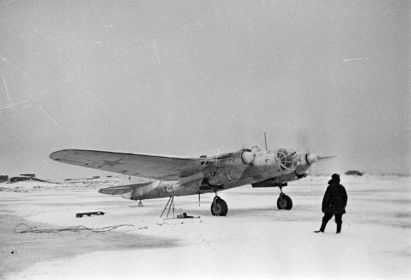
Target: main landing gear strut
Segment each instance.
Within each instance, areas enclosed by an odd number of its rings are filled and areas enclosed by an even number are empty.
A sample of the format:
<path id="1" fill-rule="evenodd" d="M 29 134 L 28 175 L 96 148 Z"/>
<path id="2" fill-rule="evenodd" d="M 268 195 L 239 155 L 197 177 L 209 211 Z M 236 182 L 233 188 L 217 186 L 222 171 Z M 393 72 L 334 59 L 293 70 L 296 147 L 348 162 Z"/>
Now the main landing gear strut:
<path id="1" fill-rule="evenodd" d="M 228 207 L 226 202 L 218 196 L 216 195 L 211 205 L 211 211 L 212 215 L 217 216 L 226 216 L 228 211 Z"/>
<path id="2" fill-rule="evenodd" d="M 293 205 L 291 198 L 287 195 L 282 192 L 282 186 L 280 186 L 280 194 L 278 199 L 277 200 L 277 205 L 278 209 L 280 209 L 291 210 Z"/>

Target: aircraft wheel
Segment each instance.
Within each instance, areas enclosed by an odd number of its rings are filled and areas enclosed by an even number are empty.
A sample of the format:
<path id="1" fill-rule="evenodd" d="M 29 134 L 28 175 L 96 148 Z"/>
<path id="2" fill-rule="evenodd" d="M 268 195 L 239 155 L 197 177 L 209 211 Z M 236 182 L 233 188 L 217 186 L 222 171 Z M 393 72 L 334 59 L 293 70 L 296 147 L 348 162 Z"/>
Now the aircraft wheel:
<path id="1" fill-rule="evenodd" d="M 290 197 L 282 193 L 281 193 L 277 201 L 277 205 L 278 209 L 280 209 L 291 210 L 293 205 L 292 201 Z"/>
<path id="2" fill-rule="evenodd" d="M 217 216 L 226 216 L 228 211 L 228 207 L 225 201 L 222 199 L 218 197 L 215 197 L 211 205 L 211 211 L 212 215 Z"/>

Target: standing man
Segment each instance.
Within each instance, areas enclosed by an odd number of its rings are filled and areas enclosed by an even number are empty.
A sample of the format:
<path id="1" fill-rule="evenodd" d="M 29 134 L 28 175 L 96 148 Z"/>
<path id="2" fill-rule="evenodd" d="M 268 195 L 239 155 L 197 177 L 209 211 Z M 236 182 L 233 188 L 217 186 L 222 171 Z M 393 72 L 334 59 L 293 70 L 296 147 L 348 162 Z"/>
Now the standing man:
<path id="1" fill-rule="evenodd" d="M 340 183 L 340 178 L 338 174 L 333 174 L 331 180 L 327 183 L 329 184 L 323 198 L 322 205 L 322 212 L 325 214 L 323 215 L 321 228 L 314 232 L 318 233 L 324 231 L 329 220 L 335 215 L 335 221 L 337 225 L 336 233 L 338 234 L 341 232 L 342 222 L 342 216 L 346 213 L 345 209 L 347 204 L 347 194 L 345 188 Z"/>

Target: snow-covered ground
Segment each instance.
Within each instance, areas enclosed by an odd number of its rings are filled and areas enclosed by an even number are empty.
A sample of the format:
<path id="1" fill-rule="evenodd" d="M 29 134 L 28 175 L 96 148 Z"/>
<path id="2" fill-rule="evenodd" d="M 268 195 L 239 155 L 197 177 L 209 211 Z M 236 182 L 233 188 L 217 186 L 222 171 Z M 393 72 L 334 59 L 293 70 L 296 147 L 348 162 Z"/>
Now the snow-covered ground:
<path id="1" fill-rule="evenodd" d="M 342 183 L 347 189 L 349 200 L 341 235 L 335 235 L 335 223 L 331 220 L 324 234 L 314 234 L 314 230 L 319 228 L 321 220 L 321 202 L 328 177 L 308 177 L 290 184 L 284 191 L 293 198 L 294 208 L 290 211 L 279 211 L 275 206 L 279 189 L 252 189 L 250 185 L 219 193 L 228 204 L 229 210 L 227 217 L 213 217 L 209 211 L 213 195 L 202 195 L 200 207 L 196 196 L 175 198 L 176 215 L 186 211 L 188 215 L 200 216 L 200 219 L 160 219 L 159 216 L 168 199 L 144 200 L 144 207 L 137 207 L 137 203 L 114 196 L 103 195 L 96 192 L 98 188 L 117 184 L 116 179 L 94 181 L 87 183 L 49 185 L 35 182 L 36 188 L 26 182 L 22 182 L 16 193 L 13 188 L 19 185 L 0 184 L 0 214 L 15 214 L 33 223 L 46 223 L 55 227 L 82 225 L 90 227 L 100 227 L 122 224 L 133 224 L 135 227 L 123 227 L 102 236 L 98 233 L 89 233 L 81 237 L 83 242 L 91 245 L 77 251 L 72 248 L 65 258 L 63 247 L 55 247 L 62 252 L 60 258 L 44 259 L 39 255 L 38 260 L 24 270 L 5 274 L 5 279 L 150 279 L 154 278 L 189 279 L 229 278 L 233 279 L 288 278 L 411 278 L 411 179 L 407 177 L 366 175 L 361 177 L 342 176 Z M 106 215 L 75 219 L 75 213 L 84 211 L 105 211 Z M 79 233 L 54 233 L 59 239 L 69 238 Z M 120 243 L 111 241 L 114 234 L 120 234 Z M 28 234 L 34 238 L 43 234 Z M 122 238 L 127 246 L 120 246 Z M 55 243 L 50 237 L 50 248 Z"/>

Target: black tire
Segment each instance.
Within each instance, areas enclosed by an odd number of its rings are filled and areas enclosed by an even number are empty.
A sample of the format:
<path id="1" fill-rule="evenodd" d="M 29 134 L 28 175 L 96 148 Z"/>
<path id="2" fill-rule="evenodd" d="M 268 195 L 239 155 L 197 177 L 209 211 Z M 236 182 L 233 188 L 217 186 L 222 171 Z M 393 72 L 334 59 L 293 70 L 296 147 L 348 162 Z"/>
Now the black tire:
<path id="1" fill-rule="evenodd" d="M 277 201 L 277 205 L 278 209 L 291 210 L 293 205 L 292 201 L 290 197 L 282 193 L 279 197 Z"/>
<path id="2" fill-rule="evenodd" d="M 218 197 L 216 197 L 212 203 L 211 206 L 211 211 L 212 215 L 217 216 L 226 216 L 228 212 L 228 207 L 226 202 L 222 199 Z"/>

